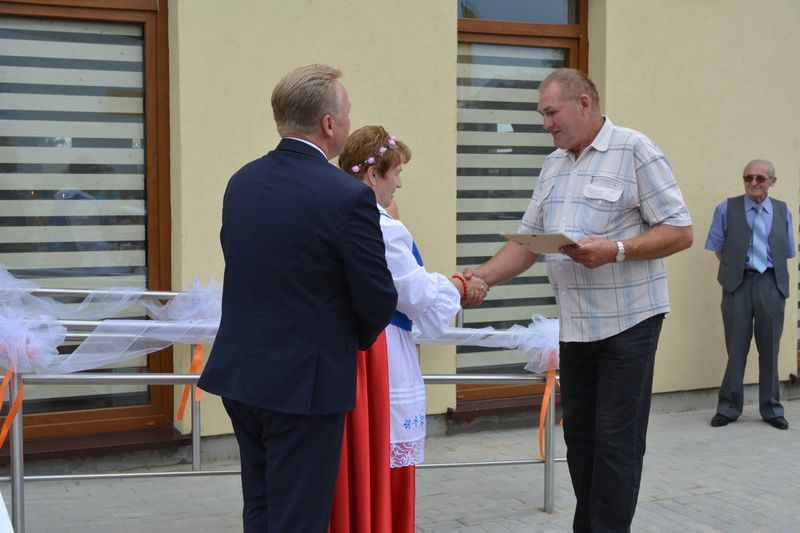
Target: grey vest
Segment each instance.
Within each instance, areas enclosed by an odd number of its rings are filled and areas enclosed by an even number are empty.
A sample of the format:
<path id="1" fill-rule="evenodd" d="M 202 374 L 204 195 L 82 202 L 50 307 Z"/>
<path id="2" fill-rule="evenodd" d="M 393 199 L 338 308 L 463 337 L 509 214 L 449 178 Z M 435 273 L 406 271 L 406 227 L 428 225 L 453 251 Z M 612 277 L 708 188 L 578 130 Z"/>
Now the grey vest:
<path id="1" fill-rule="evenodd" d="M 744 209 L 744 195 L 727 199 L 727 228 L 723 250 L 721 254 L 718 275 L 718 281 L 725 291 L 732 292 L 738 288 L 742 281 L 746 264 L 747 249 L 751 239 L 752 231 L 748 224 Z M 784 202 L 771 198 L 774 211 L 772 225 L 768 238 L 768 243 L 773 261 L 774 271 L 777 287 L 785 299 L 789 294 L 789 281 L 787 263 L 787 208 Z"/>

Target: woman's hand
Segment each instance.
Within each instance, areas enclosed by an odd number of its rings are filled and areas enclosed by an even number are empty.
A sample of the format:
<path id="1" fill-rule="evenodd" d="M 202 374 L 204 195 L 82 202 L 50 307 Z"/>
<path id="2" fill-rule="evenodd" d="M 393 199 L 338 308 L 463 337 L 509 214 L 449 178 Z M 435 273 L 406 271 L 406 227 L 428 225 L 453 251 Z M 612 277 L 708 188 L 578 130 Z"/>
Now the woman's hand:
<path id="1" fill-rule="evenodd" d="M 462 305 L 465 307 L 476 307 L 481 304 L 487 295 L 489 290 L 488 284 L 471 272 L 470 273 L 461 275 L 467 280 L 466 287 L 466 291 L 462 298 Z"/>

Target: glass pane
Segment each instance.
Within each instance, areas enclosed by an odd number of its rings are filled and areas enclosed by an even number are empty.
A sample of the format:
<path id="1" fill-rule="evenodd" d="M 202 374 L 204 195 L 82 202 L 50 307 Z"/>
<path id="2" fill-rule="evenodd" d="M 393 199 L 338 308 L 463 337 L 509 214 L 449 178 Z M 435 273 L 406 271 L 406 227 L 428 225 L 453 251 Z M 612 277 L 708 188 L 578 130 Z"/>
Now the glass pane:
<path id="1" fill-rule="evenodd" d="M 577 24 L 577 8 L 578 0 L 458 0 L 458 18 L 474 19 L 552 24 Z"/>
<path id="2" fill-rule="evenodd" d="M 505 241 L 499 234 L 515 232 L 531 197 L 533 188 L 546 156 L 554 150 L 551 137 L 544 129 L 537 108 L 539 83 L 554 69 L 566 66 L 567 52 L 563 49 L 540 48 L 460 43 L 458 49 L 457 82 L 457 261 L 459 270 L 482 264 L 496 253 Z M 528 325 L 534 313 L 553 318 L 558 313 L 555 298 L 548 282 L 544 265 L 540 262 L 511 282 L 493 288 L 481 307 L 464 311 L 464 327 L 492 327 L 506 329 L 514 324 Z M 521 369 L 526 360 L 520 352 L 476 347 L 457 347 L 457 366 L 459 373 L 493 365 L 498 370 Z"/>
<path id="3" fill-rule="evenodd" d="M 17 278 L 28 279 L 39 286 L 57 288 L 146 287 L 146 236 L 143 59 L 143 37 L 141 25 L 8 17 L 0 17 L 0 236 L 0 262 Z M 148 403 L 149 397 L 147 386 L 82 386 L 36 387 L 26 392 L 24 409 L 26 413 Z M 121 362 L 126 371 L 146 370 L 146 359 Z M 134 311 L 120 316 L 137 316 Z"/>

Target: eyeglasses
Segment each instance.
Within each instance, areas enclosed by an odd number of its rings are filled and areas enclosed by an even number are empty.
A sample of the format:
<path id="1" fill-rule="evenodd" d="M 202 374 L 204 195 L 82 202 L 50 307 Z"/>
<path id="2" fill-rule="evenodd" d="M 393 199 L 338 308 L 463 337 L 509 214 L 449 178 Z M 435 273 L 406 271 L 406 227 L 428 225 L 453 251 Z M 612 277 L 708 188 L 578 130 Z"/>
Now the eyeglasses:
<path id="1" fill-rule="evenodd" d="M 744 174 L 743 179 L 746 183 L 750 183 L 754 180 L 759 184 L 761 184 L 770 179 L 771 179 L 771 176 L 755 175 L 745 175 Z"/>

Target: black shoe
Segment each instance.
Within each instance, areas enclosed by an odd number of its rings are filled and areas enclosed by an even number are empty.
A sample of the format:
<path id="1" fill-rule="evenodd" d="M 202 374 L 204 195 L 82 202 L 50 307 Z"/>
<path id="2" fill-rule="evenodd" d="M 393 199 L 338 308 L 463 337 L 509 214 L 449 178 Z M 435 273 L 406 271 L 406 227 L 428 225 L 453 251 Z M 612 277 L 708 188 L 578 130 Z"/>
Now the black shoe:
<path id="1" fill-rule="evenodd" d="M 714 415 L 711 421 L 711 427 L 720 427 L 728 425 L 732 420 L 728 417 L 720 413 Z"/>
<path id="2" fill-rule="evenodd" d="M 773 427 L 782 430 L 786 430 L 789 426 L 788 422 L 785 417 L 781 416 L 772 418 L 766 421 Z M 712 423 L 713 425 L 713 420 Z"/>

